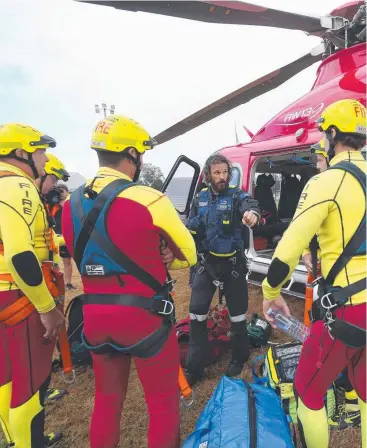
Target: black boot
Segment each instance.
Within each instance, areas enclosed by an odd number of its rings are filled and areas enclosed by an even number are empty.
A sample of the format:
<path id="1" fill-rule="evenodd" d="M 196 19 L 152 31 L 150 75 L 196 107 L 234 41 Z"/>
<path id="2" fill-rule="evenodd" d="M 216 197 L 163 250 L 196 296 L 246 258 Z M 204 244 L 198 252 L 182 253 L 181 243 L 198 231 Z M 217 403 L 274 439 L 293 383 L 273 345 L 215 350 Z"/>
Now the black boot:
<path id="1" fill-rule="evenodd" d="M 247 330 L 246 321 L 238 322 L 232 323 L 231 328 L 231 336 L 232 356 L 231 361 L 227 369 L 226 375 L 230 377 L 237 376 L 242 372 L 243 367 L 245 363 L 249 358 L 250 354 L 248 337 L 247 334 Z"/>
<path id="2" fill-rule="evenodd" d="M 192 387 L 197 383 L 203 379 L 203 374 L 196 373 L 194 372 L 190 372 L 189 370 L 185 369 L 184 371 L 186 379 L 189 385 Z"/>
<path id="3" fill-rule="evenodd" d="M 241 371 L 242 372 L 244 364 L 234 360 L 231 360 L 231 361 L 228 366 L 226 373 L 227 376 L 230 377 L 234 377 L 240 375 Z"/>
<path id="4" fill-rule="evenodd" d="M 202 379 L 203 375 L 208 348 L 207 320 L 202 321 L 200 322 L 196 320 L 191 320 L 190 323 L 189 348 L 186 363 L 185 375 L 188 381 L 191 386 Z"/>

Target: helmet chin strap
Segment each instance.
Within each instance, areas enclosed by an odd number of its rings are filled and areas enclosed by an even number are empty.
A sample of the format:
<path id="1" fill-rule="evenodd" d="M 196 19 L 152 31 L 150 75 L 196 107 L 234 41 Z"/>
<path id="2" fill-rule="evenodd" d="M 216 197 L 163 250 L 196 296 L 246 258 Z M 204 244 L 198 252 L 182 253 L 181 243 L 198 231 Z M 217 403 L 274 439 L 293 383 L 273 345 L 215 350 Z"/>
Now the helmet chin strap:
<path id="1" fill-rule="evenodd" d="M 26 159 L 23 158 L 18 156 L 14 153 L 11 157 L 17 160 L 26 164 L 31 168 L 34 179 L 36 179 L 40 177 L 35 165 L 33 158 L 31 153 L 26 153 L 28 154 L 28 158 Z"/>
<path id="2" fill-rule="evenodd" d="M 41 194 L 43 194 L 42 191 L 44 183 L 47 177 L 47 174 L 46 174 L 39 179 L 41 179 L 40 184 L 39 191 L 40 189 Z"/>
<path id="3" fill-rule="evenodd" d="M 328 131 L 326 134 L 326 137 L 329 143 L 329 148 L 327 154 L 328 155 L 327 160 L 327 164 L 329 168 L 329 163 L 335 156 L 335 149 L 336 143 L 335 138 L 337 134 L 336 133 L 335 137 L 332 137 L 331 132 L 332 131 Z"/>
<path id="4" fill-rule="evenodd" d="M 141 157 L 139 153 L 138 158 L 134 158 L 129 152 L 126 152 L 125 154 L 127 158 L 135 164 L 136 168 L 136 170 L 133 179 L 132 179 L 134 183 L 137 182 L 140 176 L 141 172 Z"/>

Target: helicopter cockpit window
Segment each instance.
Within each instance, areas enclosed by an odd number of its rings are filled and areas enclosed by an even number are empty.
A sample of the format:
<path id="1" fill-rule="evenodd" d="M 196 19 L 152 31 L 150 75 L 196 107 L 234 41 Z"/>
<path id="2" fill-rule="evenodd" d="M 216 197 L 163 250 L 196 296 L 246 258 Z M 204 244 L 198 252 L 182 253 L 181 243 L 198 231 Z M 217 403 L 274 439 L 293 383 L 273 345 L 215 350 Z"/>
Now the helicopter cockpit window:
<path id="1" fill-rule="evenodd" d="M 232 178 L 230 182 L 230 185 L 236 187 L 240 187 L 240 171 L 238 168 L 234 167 L 233 166 Z"/>

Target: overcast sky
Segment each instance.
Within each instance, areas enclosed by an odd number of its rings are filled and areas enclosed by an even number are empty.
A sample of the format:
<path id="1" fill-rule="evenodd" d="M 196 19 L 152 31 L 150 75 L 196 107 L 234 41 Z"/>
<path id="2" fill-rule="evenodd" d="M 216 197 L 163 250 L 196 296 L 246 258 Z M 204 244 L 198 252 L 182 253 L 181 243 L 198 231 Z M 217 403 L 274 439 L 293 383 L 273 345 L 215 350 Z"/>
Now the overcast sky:
<path id="1" fill-rule="evenodd" d="M 77 3 L 71 0 L 0 0 L 0 122 L 23 122 L 34 126 L 58 140 L 55 154 L 61 157 L 69 171 L 76 171 L 91 177 L 97 168 L 96 156 L 89 146 L 91 131 L 98 118 L 94 110 L 94 103 L 116 104 L 116 113 L 129 116 L 142 123 L 153 136 L 183 118 L 224 95 L 301 56 L 321 42 L 319 38 L 307 36 L 301 31 L 278 30 L 274 28 L 218 25 L 148 14 L 127 12 L 95 5 Z M 185 154 L 202 164 L 210 153 L 222 147 L 235 143 L 234 123 L 236 122 L 240 141 L 249 141 L 242 127 L 243 123 L 254 133 L 275 114 L 309 90 L 314 83 L 317 63 L 280 87 L 172 141 L 158 147 L 147 156 L 145 161 L 160 165 L 166 175 L 179 154 Z M 310 0 L 303 2 L 292 0 L 259 0 L 258 4 L 310 15 L 325 15 L 344 2 L 340 0 Z"/>

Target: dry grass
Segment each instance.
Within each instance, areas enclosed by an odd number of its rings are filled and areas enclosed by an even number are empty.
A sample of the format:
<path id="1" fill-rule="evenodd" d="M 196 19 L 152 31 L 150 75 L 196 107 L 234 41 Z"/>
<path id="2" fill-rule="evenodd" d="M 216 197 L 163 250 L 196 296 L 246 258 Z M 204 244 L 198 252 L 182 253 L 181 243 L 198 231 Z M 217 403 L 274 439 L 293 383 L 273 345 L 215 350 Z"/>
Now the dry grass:
<path id="1" fill-rule="evenodd" d="M 93 405 L 94 384 L 92 370 L 78 369 L 76 383 L 69 387 L 69 394 L 60 402 L 47 404 L 47 413 L 46 422 L 48 431 L 63 431 L 64 438 L 58 447 L 63 448 L 89 448 L 88 437 L 89 421 Z M 148 421 L 144 396 L 134 368 L 133 367 L 131 374 L 126 402 L 121 424 L 121 437 L 120 448 L 143 448 L 147 447 L 146 437 Z M 210 397 L 226 367 L 229 359 L 229 354 L 207 370 L 206 380 L 195 387 L 196 397 L 194 405 L 189 410 L 181 409 L 181 437 L 182 441 L 191 433 L 200 414 Z M 186 317 L 190 295 L 187 272 L 176 272 L 173 277 L 177 279 L 175 299 L 178 319 Z M 360 447 L 360 429 L 352 429 L 341 432 L 335 432 L 332 436 L 330 444 L 333 448 Z M 249 311 L 254 312 L 260 312 L 261 306 L 261 296 L 258 288 L 250 288 L 250 296 Z M 289 300 L 291 311 L 302 320 L 303 303 L 298 300 Z M 54 374 L 52 383 L 53 387 L 66 387 L 58 374 Z M 276 330 L 272 337 L 273 341 L 285 341 L 284 336 Z M 247 367 L 242 374 L 243 378 L 251 381 L 251 372 Z M 253 350 L 249 364 L 253 358 L 260 354 L 260 350 Z M 74 282 L 80 290 L 80 280 L 75 276 Z M 78 293 L 69 294 L 67 300 Z"/>

